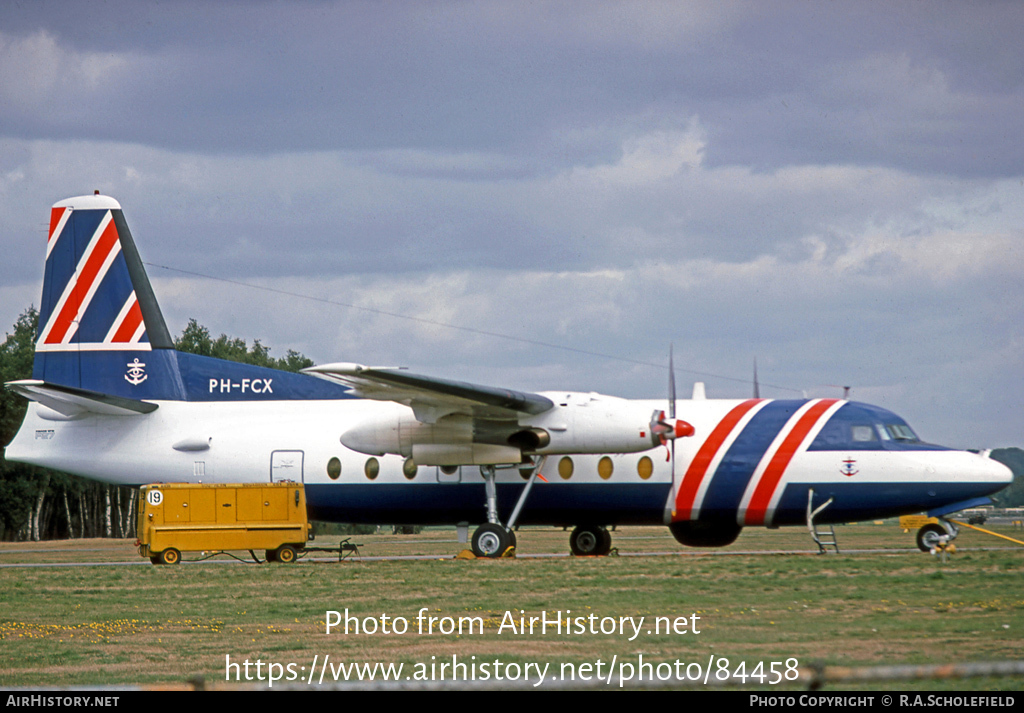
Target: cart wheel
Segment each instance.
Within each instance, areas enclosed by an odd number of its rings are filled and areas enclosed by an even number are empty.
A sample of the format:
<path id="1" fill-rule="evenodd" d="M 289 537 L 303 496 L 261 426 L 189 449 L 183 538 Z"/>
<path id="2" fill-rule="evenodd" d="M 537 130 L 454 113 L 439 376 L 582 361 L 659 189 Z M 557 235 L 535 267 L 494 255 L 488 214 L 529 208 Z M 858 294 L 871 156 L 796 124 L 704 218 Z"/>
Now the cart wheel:
<path id="1" fill-rule="evenodd" d="M 265 558 L 266 562 L 273 562 L 277 561 L 277 550 L 265 550 Z"/>
<path id="2" fill-rule="evenodd" d="M 276 550 L 275 557 L 278 562 L 285 563 L 293 563 L 296 559 L 297 553 L 294 547 L 286 544 Z"/>
<path id="3" fill-rule="evenodd" d="M 161 552 L 158 557 L 161 564 L 170 565 L 175 565 L 180 563 L 181 556 L 179 551 L 174 548 L 169 548 Z"/>
<path id="4" fill-rule="evenodd" d="M 156 565 L 161 564 L 160 557 L 157 555 L 153 555 L 149 557 L 149 558 L 152 564 Z"/>

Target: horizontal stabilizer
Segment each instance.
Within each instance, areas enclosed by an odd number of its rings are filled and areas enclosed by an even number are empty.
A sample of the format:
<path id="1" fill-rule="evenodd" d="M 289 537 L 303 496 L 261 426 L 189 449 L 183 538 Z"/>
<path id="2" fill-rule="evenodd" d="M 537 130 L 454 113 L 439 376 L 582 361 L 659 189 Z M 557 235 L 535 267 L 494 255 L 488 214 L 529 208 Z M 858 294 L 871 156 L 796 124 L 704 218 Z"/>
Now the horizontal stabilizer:
<path id="1" fill-rule="evenodd" d="M 87 413 L 117 416 L 131 416 L 150 413 L 158 408 L 157 404 L 65 386 L 52 384 L 39 380 L 31 380 L 8 381 L 6 387 L 30 400 L 37 402 L 67 417 L 72 417 Z"/>
<path id="2" fill-rule="evenodd" d="M 552 409 L 555 403 L 544 396 L 414 374 L 394 368 L 367 367 L 349 363 L 333 363 L 306 368 L 304 372 L 339 382 L 353 389 L 356 394 L 365 398 L 394 401 L 413 407 L 419 421 L 434 422 L 445 414 L 464 413 L 480 418 L 514 419 L 523 414 L 536 415 Z"/>

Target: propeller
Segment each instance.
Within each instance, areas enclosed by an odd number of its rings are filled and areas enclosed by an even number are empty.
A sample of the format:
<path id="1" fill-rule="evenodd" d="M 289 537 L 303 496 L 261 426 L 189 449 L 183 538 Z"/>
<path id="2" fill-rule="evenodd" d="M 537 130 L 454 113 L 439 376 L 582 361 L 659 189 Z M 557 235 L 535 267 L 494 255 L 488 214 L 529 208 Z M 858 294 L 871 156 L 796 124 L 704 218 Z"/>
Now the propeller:
<path id="1" fill-rule="evenodd" d="M 692 436 L 696 430 L 686 421 L 676 418 L 676 391 L 674 373 L 673 348 L 670 343 L 669 365 L 668 404 L 669 412 L 667 417 L 665 411 L 658 412 L 652 422 L 651 427 L 652 434 L 658 438 L 662 445 L 668 446 L 668 441 L 672 442 L 671 448 L 666 455 L 666 460 L 671 462 L 672 478 L 675 483 L 675 438 Z"/>

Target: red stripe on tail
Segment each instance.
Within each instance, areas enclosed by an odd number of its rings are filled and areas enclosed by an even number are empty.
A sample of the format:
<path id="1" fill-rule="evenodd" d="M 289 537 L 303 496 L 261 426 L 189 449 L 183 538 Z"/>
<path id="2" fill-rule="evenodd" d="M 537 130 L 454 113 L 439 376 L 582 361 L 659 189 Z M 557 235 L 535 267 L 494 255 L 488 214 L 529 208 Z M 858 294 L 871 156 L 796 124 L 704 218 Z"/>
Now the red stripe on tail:
<path id="1" fill-rule="evenodd" d="M 73 275 L 74 285 L 68 299 L 64 304 L 51 329 L 45 341 L 46 344 L 57 344 L 61 343 L 74 321 L 78 316 L 82 301 L 94 282 L 100 269 L 111 251 L 116 245 L 118 241 L 118 236 L 114 222 L 111 220 L 100 237 L 87 262 L 80 273 Z"/>
<path id="2" fill-rule="evenodd" d="M 125 343 L 130 342 L 133 336 L 142 322 L 142 315 L 140 306 L 136 298 L 121 324 L 112 338 L 110 342 L 117 343 Z"/>

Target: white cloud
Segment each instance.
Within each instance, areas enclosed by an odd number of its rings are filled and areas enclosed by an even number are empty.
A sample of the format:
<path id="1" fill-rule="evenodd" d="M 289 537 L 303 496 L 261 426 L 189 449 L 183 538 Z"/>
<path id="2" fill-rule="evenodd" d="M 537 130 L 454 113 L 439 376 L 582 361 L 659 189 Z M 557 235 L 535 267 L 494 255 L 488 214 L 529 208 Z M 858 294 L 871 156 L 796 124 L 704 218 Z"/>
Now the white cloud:
<path id="1" fill-rule="evenodd" d="M 82 100 L 83 95 L 114 87 L 131 63 L 131 59 L 127 54 L 116 52 L 87 52 L 77 51 L 61 44 L 58 38 L 44 29 L 25 36 L 13 36 L 0 32 L 0 73 L 5 78 L 0 84 L 0 102 L 23 111 L 76 111 L 75 103 Z"/>

